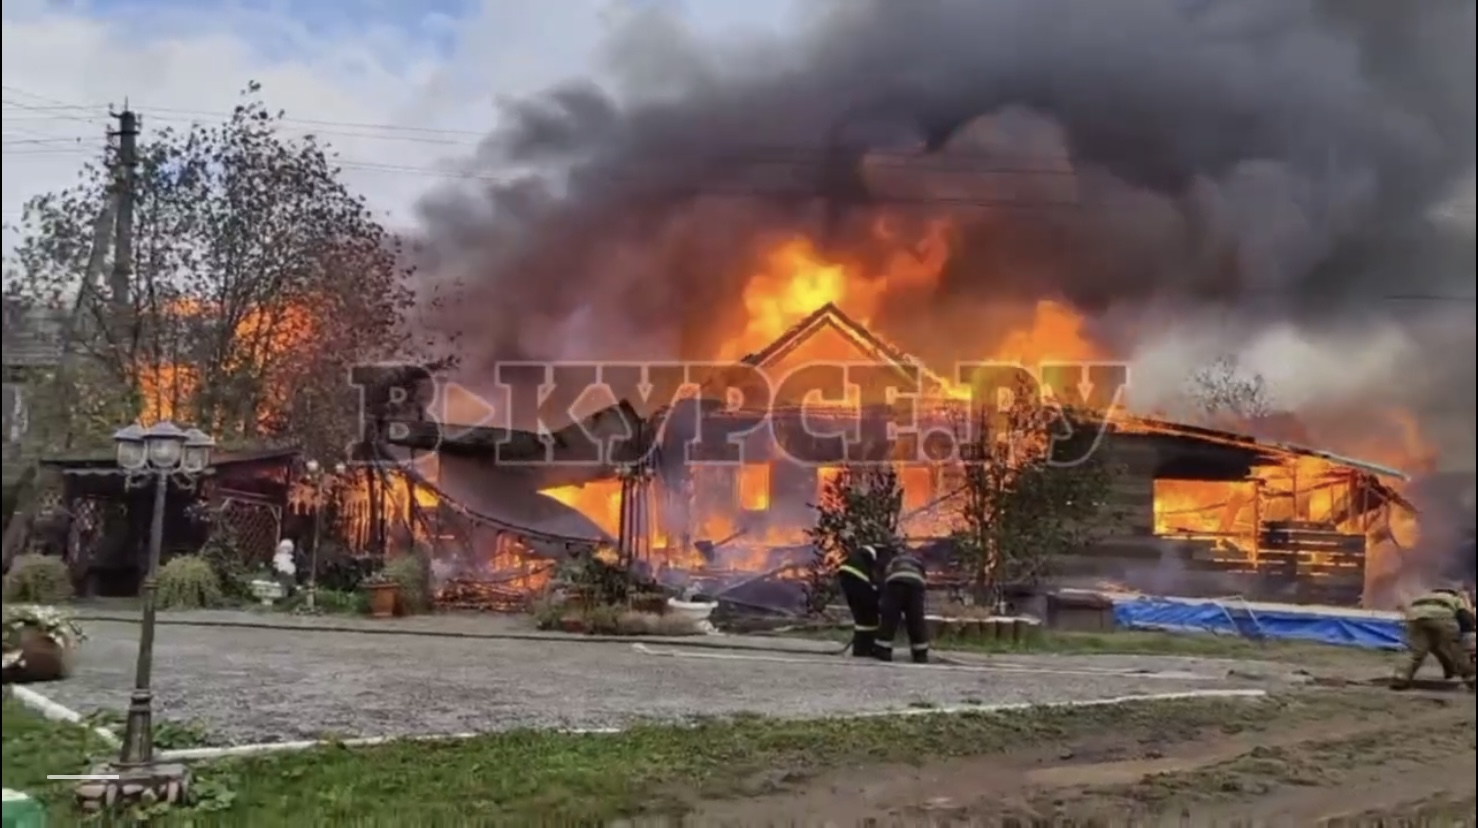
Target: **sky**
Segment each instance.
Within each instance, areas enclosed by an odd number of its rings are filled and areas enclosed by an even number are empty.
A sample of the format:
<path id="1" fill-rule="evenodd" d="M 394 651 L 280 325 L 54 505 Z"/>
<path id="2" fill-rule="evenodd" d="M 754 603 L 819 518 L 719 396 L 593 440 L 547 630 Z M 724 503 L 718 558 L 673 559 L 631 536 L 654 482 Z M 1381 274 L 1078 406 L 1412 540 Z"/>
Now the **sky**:
<path id="1" fill-rule="evenodd" d="M 14 0 L 3 7 L 3 218 L 13 223 L 30 196 L 68 186 L 82 162 L 99 156 L 111 106 L 127 103 L 141 115 L 143 130 L 222 120 L 247 82 L 259 81 L 269 106 L 286 110 L 290 132 L 319 134 L 340 151 L 349 185 L 365 195 L 391 226 L 413 221 L 414 203 L 429 187 L 455 179 L 454 167 L 496 123 L 498 97 L 530 92 L 572 76 L 598 74 L 600 44 L 619 14 L 635 6 L 655 6 L 702 33 L 781 31 L 793 17 L 797 0 L 600 0 L 419 0 L 91 0 Z M 7 231 L 4 247 L 10 249 L 16 239 Z"/>

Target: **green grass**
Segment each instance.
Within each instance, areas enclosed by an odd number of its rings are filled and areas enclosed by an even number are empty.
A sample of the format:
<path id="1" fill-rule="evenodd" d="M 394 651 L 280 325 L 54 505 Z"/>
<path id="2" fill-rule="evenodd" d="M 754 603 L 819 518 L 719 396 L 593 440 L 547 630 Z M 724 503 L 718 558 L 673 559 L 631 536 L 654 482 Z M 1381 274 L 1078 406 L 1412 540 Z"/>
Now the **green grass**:
<path id="1" fill-rule="evenodd" d="M 1104 731 L 1162 737 L 1209 727 L 1246 729 L 1264 726 L 1275 708 L 1300 703 L 1278 699 L 1262 704 L 1194 701 L 996 714 L 945 714 L 861 720 L 780 721 L 753 716 L 704 723 L 696 727 L 643 726 L 618 735 L 579 735 L 525 730 L 449 742 L 402 742 L 380 747 L 351 749 L 341 746 L 200 765 L 195 772 L 207 799 L 197 808 L 162 816 L 167 824 L 317 825 L 322 824 L 464 824 L 468 816 L 510 824 L 589 824 L 643 814 L 676 815 L 695 799 L 763 794 L 824 770 L 876 763 L 902 763 L 994 753 Z M 7 697 L 4 703 L 4 786 L 24 790 L 50 804 L 55 825 L 71 814 L 67 787 L 44 780 L 45 773 L 78 773 L 101 747 L 80 728 L 47 722 Z"/>
<path id="2" fill-rule="evenodd" d="M 7 695 L 3 701 L 3 740 L 0 744 L 0 772 L 3 776 L 3 786 L 45 798 L 61 789 L 56 783 L 46 780 L 46 774 L 77 773 L 88 767 L 90 757 L 106 755 L 108 746 L 87 728 L 49 722 Z"/>

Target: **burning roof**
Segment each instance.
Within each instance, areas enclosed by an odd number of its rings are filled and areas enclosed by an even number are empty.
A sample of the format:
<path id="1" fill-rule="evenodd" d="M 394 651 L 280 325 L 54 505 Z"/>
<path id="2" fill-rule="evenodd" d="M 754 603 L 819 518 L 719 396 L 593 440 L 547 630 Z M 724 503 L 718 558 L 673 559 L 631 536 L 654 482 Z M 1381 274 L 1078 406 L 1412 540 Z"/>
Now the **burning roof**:
<path id="1" fill-rule="evenodd" d="M 627 400 L 623 400 L 545 436 L 512 428 L 462 427 L 421 418 L 397 420 L 396 434 L 387 439 L 391 444 L 421 451 L 436 450 L 448 455 L 523 463 L 542 457 L 552 450 L 556 461 L 562 449 L 587 443 L 579 432 L 600 439 L 621 438 L 643 431 L 657 436 L 671 407 L 663 406 L 643 417 Z M 736 360 L 751 369 L 775 366 L 824 333 L 836 336 L 855 350 L 857 360 L 909 368 L 922 378 L 922 394 L 938 394 L 953 384 L 911 354 L 859 323 L 834 303 L 827 302 L 797 322 L 769 344 Z M 1109 433 L 1143 435 L 1226 448 L 1244 456 L 1248 464 L 1274 464 L 1294 458 L 1315 458 L 1333 465 L 1404 483 L 1409 478 L 1405 472 L 1390 466 L 1295 443 L 1271 440 L 1241 433 L 1144 416 L 1112 412 Z M 547 485 L 569 485 L 609 476 L 613 469 L 554 463 Z M 725 386 L 722 372 L 701 385 L 700 400 L 723 406 L 709 396 Z M 1391 499 L 1411 508 L 1393 489 L 1382 486 Z"/>

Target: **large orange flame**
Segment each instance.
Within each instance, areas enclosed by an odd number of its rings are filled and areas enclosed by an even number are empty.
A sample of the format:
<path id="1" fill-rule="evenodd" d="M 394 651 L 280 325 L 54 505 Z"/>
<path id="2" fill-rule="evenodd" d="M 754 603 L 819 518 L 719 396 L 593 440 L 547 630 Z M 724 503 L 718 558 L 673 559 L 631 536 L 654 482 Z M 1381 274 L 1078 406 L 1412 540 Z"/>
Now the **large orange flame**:
<path id="1" fill-rule="evenodd" d="M 292 364 L 313 340 L 317 326 L 316 318 L 307 302 L 280 302 L 246 308 L 232 327 L 232 335 L 227 339 L 225 352 L 212 371 L 226 377 L 244 372 L 259 383 L 255 422 L 241 424 L 254 431 L 287 409 L 293 391 Z M 140 417 L 145 424 L 167 419 L 191 422 L 197 420 L 196 400 L 205 366 L 167 351 L 154 357 L 142 356 L 135 367 L 142 405 Z M 224 316 L 218 308 L 195 300 L 179 300 L 169 303 L 160 313 L 160 325 L 169 329 L 207 331 Z M 202 344 L 200 336 L 182 335 L 179 350 L 194 350 Z"/>

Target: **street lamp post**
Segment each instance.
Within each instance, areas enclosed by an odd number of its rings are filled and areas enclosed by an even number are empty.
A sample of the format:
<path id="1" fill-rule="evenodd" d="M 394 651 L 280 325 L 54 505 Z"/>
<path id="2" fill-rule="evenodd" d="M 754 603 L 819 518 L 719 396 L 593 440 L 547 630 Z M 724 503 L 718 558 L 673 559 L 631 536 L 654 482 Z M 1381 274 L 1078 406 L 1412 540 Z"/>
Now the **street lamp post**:
<path id="1" fill-rule="evenodd" d="M 316 579 L 318 568 L 319 547 L 321 536 L 323 501 L 323 492 L 326 472 L 318 460 L 309 459 L 306 465 L 307 473 L 313 481 L 315 494 L 312 542 L 309 559 L 309 579 L 307 589 L 306 612 L 316 613 L 318 609 L 316 605 Z M 341 462 L 335 464 L 333 471 L 336 477 L 341 477 L 346 471 L 346 465 Z"/>
<path id="2" fill-rule="evenodd" d="M 172 803 L 186 797 L 190 774 L 182 765 L 155 765 L 152 722 L 152 665 L 156 626 L 156 596 L 168 489 L 173 485 L 191 490 L 210 465 L 214 441 L 198 429 L 183 430 L 167 420 L 145 429 L 136 424 L 120 429 L 114 436 L 119 467 L 127 490 L 152 486 L 153 495 L 146 568 L 140 591 L 142 603 L 141 631 L 135 669 L 135 676 L 119 758 L 114 764 L 99 772 L 116 778 L 103 784 L 85 783 L 76 791 L 85 806 L 98 807 L 130 801 L 146 796 Z"/>

